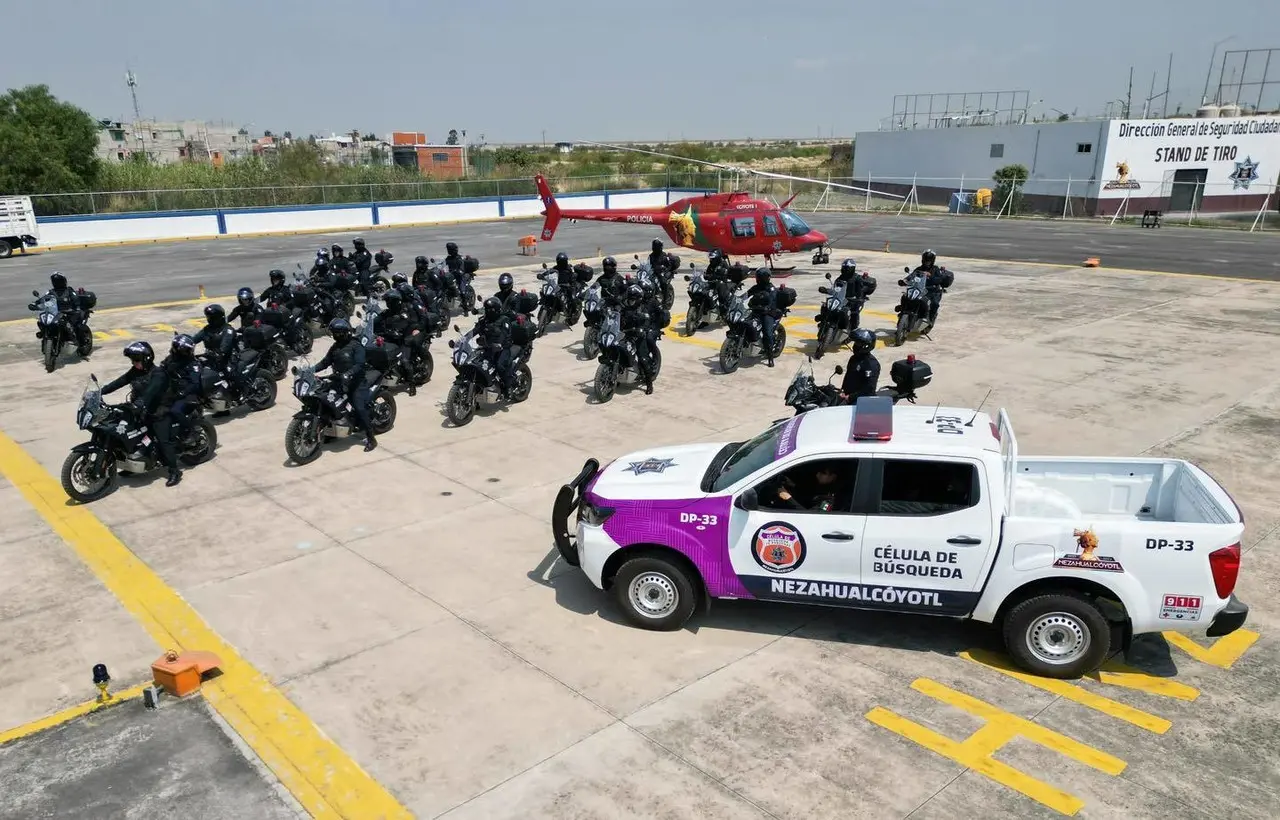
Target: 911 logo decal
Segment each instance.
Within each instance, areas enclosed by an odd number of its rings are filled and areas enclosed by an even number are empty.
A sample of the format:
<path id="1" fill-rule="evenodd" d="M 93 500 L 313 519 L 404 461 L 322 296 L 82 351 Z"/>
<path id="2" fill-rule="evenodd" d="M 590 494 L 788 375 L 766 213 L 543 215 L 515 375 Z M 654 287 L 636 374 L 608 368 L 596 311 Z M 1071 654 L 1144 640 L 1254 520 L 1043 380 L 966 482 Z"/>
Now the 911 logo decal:
<path id="1" fill-rule="evenodd" d="M 752 554 L 756 562 L 763 568 L 772 573 L 789 573 L 800 567 L 805 560 L 807 549 L 803 538 L 798 531 L 783 522 L 776 521 L 767 523 L 758 529 L 753 539 Z"/>
<path id="2" fill-rule="evenodd" d="M 1159 615 L 1159 619 L 1176 620 L 1199 620 L 1202 609 L 1202 598 L 1198 596 L 1191 596 L 1164 594 L 1162 598 L 1162 603 Z"/>

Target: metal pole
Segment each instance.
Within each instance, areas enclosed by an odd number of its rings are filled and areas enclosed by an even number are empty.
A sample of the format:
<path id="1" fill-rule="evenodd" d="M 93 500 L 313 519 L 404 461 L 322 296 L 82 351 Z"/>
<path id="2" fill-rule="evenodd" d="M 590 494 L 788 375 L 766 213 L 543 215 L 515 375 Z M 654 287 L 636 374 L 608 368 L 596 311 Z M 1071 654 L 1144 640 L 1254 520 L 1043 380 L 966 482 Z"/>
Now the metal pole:
<path id="1" fill-rule="evenodd" d="M 965 176 L 963 173 L 960 179 L 959 198 L 955 215 L 959 215 L 960 211 L 960 207 L 963 203 L 965 190 L 964 186 L 965 184 Z"/>
<path id="2" fill-rule="evenodd" d="M 1272 50 L 1267 50 L 1267 57 L 1264 65 L 1264 69 L 1262 75 L 1262 82 L 1259 83 L 1259 90 L 1258 99 L 1255 105 L 1255 113 L 1261 110 L 1263 91 L 1266 86 L 1266 79 L 1268 76 Z"/>
<path id="3" fill-rule="evenodd" d="M 868 171 L 867 189 L 865 197 L 864 212 L 869 212 L 871 189 L 872 174 Z"/>
<path id="4" fill-rule="evenodd" d="M 1267 195 L 1261 207 L 1260 208 L 1250 229 L 1251 234 L 1257 229 L 1261 222 L 1265 228 L 1265 213 L 1270 203 L 1272 197 L 1275 191 L 1275 187 L 1273 184 L 1272 189 Z"/>
<path id="5" fill-rule="evenodd" d="M 1064 199 L 1064 204 L 1062 218 L 1066 220 L 1068 207 L 1070 202 L 1071 179 L 1069 176 L 1066 191 L 1066 195 Z"/>

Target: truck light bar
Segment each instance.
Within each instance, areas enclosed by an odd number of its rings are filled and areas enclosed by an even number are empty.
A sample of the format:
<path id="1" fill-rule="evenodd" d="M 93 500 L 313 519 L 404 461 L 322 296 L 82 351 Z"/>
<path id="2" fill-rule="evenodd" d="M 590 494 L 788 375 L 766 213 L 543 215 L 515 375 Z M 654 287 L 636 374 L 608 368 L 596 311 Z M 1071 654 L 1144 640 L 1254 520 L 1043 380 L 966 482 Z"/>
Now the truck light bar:
<path id="1" fill-rule="evenodd" d="M 849 438 L 849 443 L 861 441 L 888 441 L 892 439 L 893 423 L 893 400 L 886 396 L 865 396 L 857 399 L 852 414 Z"/>

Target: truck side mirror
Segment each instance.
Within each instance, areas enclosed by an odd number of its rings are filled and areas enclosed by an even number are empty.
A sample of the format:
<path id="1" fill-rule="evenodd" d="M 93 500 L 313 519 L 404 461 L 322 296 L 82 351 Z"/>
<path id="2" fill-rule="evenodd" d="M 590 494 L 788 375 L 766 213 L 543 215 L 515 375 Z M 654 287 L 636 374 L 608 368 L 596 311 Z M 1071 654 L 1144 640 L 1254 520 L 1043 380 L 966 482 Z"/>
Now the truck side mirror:
<path id="1" fill-rule="evenodd" d="M 741 493 L 734 502 L 734 506 L 746 511 L 753 511 L 758 509 L 759 503 L 757 491 L 753 488 L 749 488 Z"/>

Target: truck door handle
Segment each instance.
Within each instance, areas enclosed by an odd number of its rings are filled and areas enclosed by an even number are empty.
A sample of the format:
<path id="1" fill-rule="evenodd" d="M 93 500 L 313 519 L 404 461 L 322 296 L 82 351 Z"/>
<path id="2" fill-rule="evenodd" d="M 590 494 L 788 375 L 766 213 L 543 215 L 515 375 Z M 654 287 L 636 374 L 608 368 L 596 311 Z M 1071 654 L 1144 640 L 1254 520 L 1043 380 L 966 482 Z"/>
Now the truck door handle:
<path id="1" fill-rule="evenodd" d="M 854 539 L 854 536 L 850 534 L 842 532 L 830 532 L 822 535 L 822 538 L 827 540 L 844 541 L 850 541 Z"/>
<path id="2" fill-rule="evenodd" d="M 981 539 L 968 536 L 958 536 L 947 539 L 947 543 L 961 545 L 977 545 L 982 543 Z"/>

